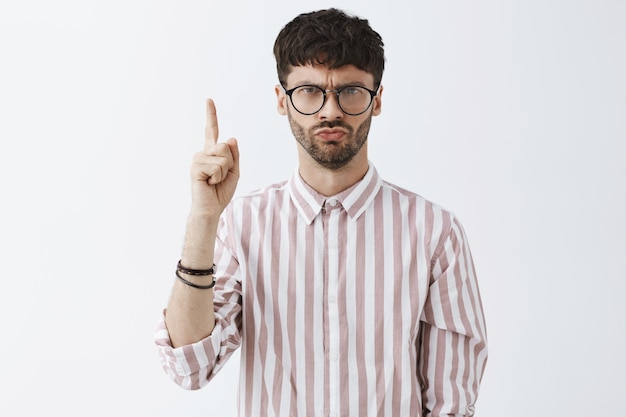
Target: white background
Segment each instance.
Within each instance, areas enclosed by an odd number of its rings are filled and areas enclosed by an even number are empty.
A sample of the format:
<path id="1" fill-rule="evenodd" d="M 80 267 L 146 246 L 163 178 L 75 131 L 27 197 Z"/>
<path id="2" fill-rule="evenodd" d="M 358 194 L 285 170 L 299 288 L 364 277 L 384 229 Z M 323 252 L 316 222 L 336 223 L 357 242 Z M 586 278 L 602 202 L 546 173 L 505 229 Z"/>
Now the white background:
<path id="1" fill-rule="evenodd" d="M 9 416 L 235 416 L 238 366 L 236 356 L 208 388 L 187 393 L 170 381 L 160 368 L 152 340 L 154 327 L 167 300 L 181 246 L 189 200 L 188 167 L 192 154 L 203 146 L 204 98 L 215 98 L 223 139 L 236 135 L 241 147 L 241 193 L 287 178 L 295 168 L 296 150 L 286 119 L 275 113 L 273 41 L 280 28 L 298 13 L 335 5 L 369 19 L 386 43 L 387 67 L 384 78 L 383 113 L 375 119 L 370 136 L 370 157 L 384 178 L 452 209 L 464 224 L 475 258 L 488 324 L 490 355 L 477 407 L 477 415 L 492 417 L 621 415 L 626 387 L 626 272 L 626 189 L 626 3 L 618 0 L 450 1 L 261 1 L 22 1 L 0 1 L 0 176 L 2 197 L 0 221 L 0 411 Z"/>

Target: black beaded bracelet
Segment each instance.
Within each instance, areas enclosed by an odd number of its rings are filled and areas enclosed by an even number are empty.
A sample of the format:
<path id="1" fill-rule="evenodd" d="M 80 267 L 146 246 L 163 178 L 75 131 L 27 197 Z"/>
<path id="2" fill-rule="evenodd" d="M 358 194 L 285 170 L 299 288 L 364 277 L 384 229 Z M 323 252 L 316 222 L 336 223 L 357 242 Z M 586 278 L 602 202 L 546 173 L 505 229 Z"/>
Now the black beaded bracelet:
<path id="1" fill-rule="evenodd" d="M 177 271 L 184 273 L 188 275 L 198 276 L 202 276 L 213 275 L 215 272 L 215 263 L 210 269 L 204 270 L 200 270 L 185 268 L 187 267 L 182 266 L 181 262 L 179 259 L 177 266 Z"/>
<path id="2" fill-rule="evenodd" d="M 213 277 L 213 282 L 209 285 L 199 285 L 191 282 L 187 280 L 181 276 L 178 270 L 177 269 L 176 274 L 177 278 L 183 282 L 185 284 L 191 287 L 199 289 L 210 289 L 214 287 L 216 283 L 215 277 Z"/>

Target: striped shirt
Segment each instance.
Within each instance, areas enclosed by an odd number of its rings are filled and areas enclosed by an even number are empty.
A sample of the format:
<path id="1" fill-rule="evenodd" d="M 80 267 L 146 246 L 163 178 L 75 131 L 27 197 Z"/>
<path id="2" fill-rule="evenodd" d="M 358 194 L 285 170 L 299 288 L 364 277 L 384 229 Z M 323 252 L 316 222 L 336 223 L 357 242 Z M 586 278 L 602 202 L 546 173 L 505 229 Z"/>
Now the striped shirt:
<path id="1" fill-rule="evenodd" d="M 453 214 L 415 194 L 385 182 L 371 164 L 366 176 L 354 186 L 330 198 L 317 193 L 295 173 L 289 180 L 233 200 L 221 217 L 216 247 L 217 283 L 214 290 L 216 325 L 211 335 L 195 344 L 172 349 L 164 321 L 159 324 L 155 336 L 161 362 L 168 375 L 184 389 L 197 389 L 206 385 L 236 349 L 241 348 L 239 411 L 240 416 L 472 416 L 487 357 L 485 324 L 473 262 L 462 226 Z"/>

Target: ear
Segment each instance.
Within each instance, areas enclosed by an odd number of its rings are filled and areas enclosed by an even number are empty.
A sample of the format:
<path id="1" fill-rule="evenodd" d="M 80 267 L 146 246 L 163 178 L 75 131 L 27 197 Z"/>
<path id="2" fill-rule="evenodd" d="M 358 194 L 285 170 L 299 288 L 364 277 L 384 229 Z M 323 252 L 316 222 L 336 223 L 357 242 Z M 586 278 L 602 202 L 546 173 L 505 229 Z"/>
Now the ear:
<path id="1" fill-rule="evenodd" d="M 278 85 L 275 86 L 275 91 L 277 99 L 277 110 L 280 115 L 287 115 L 287 96 L 284 92 L 282 86 Z"/>
<path id="2" fill-rule="evenodd" d="M 373 102 L 373 107 L 372 114 L 373 116 L 377 116 L 381 113 L 382 109 L 382 101 L 383 85 L 379 86 L 378 94 L 374 97 Z"/>

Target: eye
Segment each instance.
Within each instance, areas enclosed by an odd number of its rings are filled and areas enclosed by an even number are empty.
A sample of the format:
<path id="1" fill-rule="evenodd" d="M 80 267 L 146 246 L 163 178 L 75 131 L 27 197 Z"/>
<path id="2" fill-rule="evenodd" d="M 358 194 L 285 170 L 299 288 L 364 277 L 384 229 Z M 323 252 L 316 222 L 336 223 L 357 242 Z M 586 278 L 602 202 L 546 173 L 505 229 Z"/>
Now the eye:
<path id="1" fill-rule="evenodd" d="M 297 89 L 298 94 L 311 95 L 318 94 L 322 91 L 320 89 L 314 86 L 302 86 Z"/>
<path id="2" fill-rule="evenodd" d="M 345 96 L 350 96 L 357 95 L 362 93 L 362 89 L 360 87 L 354 86 L 350 86 L 343 88 L 341 91 L 341 93 L 347 95 Z"/>

